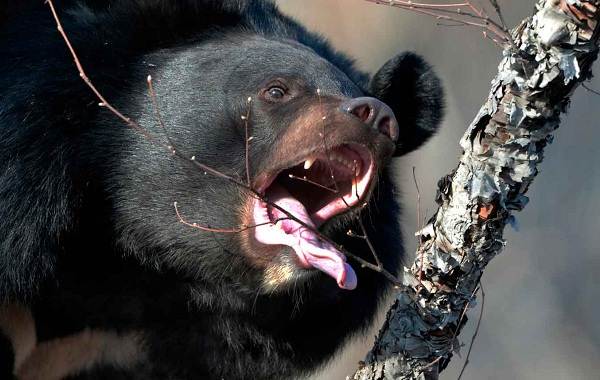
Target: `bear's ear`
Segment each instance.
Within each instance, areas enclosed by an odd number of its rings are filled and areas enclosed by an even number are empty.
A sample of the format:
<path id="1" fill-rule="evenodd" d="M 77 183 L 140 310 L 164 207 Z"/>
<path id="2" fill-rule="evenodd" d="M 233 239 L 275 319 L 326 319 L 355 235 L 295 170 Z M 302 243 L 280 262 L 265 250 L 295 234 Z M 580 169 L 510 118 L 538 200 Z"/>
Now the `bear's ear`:
<path id="1" fill-rule="evenodd" d="M 392 108 L 397 119 L 400 131 L 395 156 L 400 156 L 414 150 L 420 146 L 437 131 L 444 112 L 444 96 L 441 82 L 429 64 L 416 54 L 408 52 L 399 55 L 389 60 L 374 76 L 370 82 L 369 87 L 370 94 L 384 102 Z"/>

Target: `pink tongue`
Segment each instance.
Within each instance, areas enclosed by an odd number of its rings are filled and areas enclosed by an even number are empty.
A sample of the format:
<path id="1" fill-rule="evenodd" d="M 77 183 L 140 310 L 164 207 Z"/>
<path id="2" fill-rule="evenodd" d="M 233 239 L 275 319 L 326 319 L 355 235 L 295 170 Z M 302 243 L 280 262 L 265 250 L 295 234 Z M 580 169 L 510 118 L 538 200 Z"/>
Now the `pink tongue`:
<path id="1" fill-rule="evenodd" d="M 269 223 L 256 227 L 256 239 L 266 244 L 283 244 L 293 248 L 300 261 L 304 266 L 317 268 L 335 279 L 339 287 L 345 289 L 354 289 L 357 284 L 357 277 L 351 266 L 347 263 L 344 255 L 331 244 L 320 239 L 314 232 L 294 220 L 287 219 L 278 221 L 275 225 Z M 309 226 L 315 227 L 303 204 L 294 198 L 282 187 L 275 184 L 269 189 L 269 200 L 288 212 Z M 270 221 L 288 217 L 284 213 L 272 206 L 268 206 L 271 216 Z M 255 215 L 255 220 L 265 220 L 265 215 Z M 264 207 L 255 207 L 255 214 Z"/>

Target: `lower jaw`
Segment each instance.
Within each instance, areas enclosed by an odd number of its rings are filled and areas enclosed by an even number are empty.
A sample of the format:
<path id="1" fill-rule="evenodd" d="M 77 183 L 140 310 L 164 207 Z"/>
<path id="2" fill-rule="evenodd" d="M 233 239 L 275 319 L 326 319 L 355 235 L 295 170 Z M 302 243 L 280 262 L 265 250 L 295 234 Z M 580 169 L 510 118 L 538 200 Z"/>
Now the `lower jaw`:
<path id="1" fill-rule="evenodd" d="M 322 238 L 317 230 L 321 225 L 330 223 L 334 217 L 354 209 L 360 202 L 364 202 L 374 175 L 375 166 L 372 159 L 362 161 L 365 172 L 353 182 L 352 191 L 345 195 L 343 199 L 339 196 L 330 199 L 329 203 L 316 211 L 309 211 L 310 199 L 302 195 L 307 193 L 300 193 L 288 183 L 271 181 L 264 190 L 269 198 L 269 203 L 253 198 L 251 209 L 252 220 L 255 227 L 251 230 L 251 236 L 256 242 L 265 246 L 287 246 L 292 250 L 295 260 L 294 267 L 280 265 L 268 267 L 265 277 L 265 285 L 270 288 L 279 286 L 286 282 L 297 281 L 300 272 L 312 272 L 318 269 L 336 280 L 340 288 L 353 290 L 356 285 L 356 275 L 352 267 L 346 263 L 346 258 L 335 245 Z M 295 218 L 290 218 L 290 214 Z"/>
<path id="2" fill-rule="evenodd" d="M 263 280 L 261 286 L 263 295 L 279 291 L 286 291 L 295 288 L 304 287 L 318 276 L 321 272 L 313 268 L 304 268 L 299 265 L 294 251 L 288 247 L 282 246 L 282 250 L 280 254 L 288 258 L 285 263 L 270 265 L 264 271 Z"/>

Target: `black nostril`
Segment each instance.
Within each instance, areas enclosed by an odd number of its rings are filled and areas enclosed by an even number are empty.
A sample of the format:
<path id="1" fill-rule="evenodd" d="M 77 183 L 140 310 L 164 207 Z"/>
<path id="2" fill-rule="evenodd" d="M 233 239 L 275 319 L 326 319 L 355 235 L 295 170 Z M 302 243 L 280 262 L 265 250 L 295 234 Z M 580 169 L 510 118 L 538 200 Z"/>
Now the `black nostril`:
<path id="1" fill-rule="evenodd" d="M 386 116 L 384 116 L 379 122 L 377 126 L 378 130 L 383 134 L 389 137 L 396 142 L 397 138 L 397 133 L 394 129 L 394 121 L 392 121 L 390 117 Z"/>
<path id="2" fill-rule="evenodd" d="M 343 103 L 341 106 L 342 110 L 356 117 L 368 126 L 377 130 L 388 137 L 395 142 L 398 138 L 399 134 L 399 129 L 398 124 L 393 112 L 390 107 L 376 98 L 368 97 L 358 97 Z"/>
<path id="3" fill-rule="evenodd" d="M 373 113 L 373 109 L 367 104 L 362 104 L 350 110 L 350 113 L 354 115 L 359 118 L 362 122 L 368 123 L 369 118 Z"/>

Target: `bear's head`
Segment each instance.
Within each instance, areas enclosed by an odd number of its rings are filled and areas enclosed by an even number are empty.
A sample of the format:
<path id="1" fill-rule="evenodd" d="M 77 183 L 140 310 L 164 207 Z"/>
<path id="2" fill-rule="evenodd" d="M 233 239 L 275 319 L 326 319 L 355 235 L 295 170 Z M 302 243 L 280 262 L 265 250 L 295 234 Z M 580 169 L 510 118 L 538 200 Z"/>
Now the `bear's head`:
<path id="1" fill-rule="evenodd" d="M 347 230 L 359 213 L 369 208 L 369 199 L 391 158 L 414 150 L 435 132 L 442 114 L 442 91 L 439 81 L 427 63 L 414 54 L 404 54 L 391 59 L 368 81 L 350 67 L 336 65 L 299 41 L 242 33 L 227 33 L 190 46 L 165 49 L 145 56 L 143 62 L 151 62 L 158 106 L 166 131 L 160 130 L 156 110 L 144 90 L 144 82 L 119 101 L 139 116 L 139 123 L 159 136 L 159 140 L 176 150 L 176 155 L 165 153 L 162 145 L 153 143 L 136 132 L 125 133 L 117 154 L 109 160 L 111 172 L 108 184 L 114 191 L 115 220 L 121 243 L 145 262 L 162 268 L 167 267 L 192 280 L 221 281 L 249 291 L 283 289 L 323 273 L 332 277 L 341 288 L 353 289 L 357 283 L 356 274 L 335 242 L 323 240 L 319 232 L 331 237 L 342 229 Z"/>
<path id="2" fill-rule="evenodd" d="M 374 262 L 373 250 L 387 271 L 396 275 L 403 250 L 399 227 L 400 209 L 389 169 L 391 159 L 416 149 L 436 131 L 443 111 L 441 85 L 429 65 L 415 54 L 405 53 L 389 60 L 370 79 L 322 39 L 280 13 L 273 2 L 265 0 L 67 0 L 53 2 L 80 61 L 99 92 L 125 116 L 137 121 L 138 127 L 130 128 L 80 80 L 69 52 L 46 5 L 39 1 L 23 2 L 25 10 L 3 27 L 0 49 L 7 62 L 0 77 L 0 131 L 0 268 L 0 302 L 15 301 L 33 308 L 39 338 L 66 337 L 88 328 L 141 332 L 148 355 L 131 376 L 159 378 L 297 378 L 331 357 L 346 337 L 369 325 L 390 282 L 381 274 L 357 264 L 356 258 Z M 147 75 L 151 75 L 155 97 L 148 93 Z"/>

